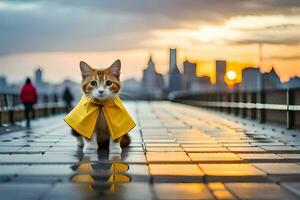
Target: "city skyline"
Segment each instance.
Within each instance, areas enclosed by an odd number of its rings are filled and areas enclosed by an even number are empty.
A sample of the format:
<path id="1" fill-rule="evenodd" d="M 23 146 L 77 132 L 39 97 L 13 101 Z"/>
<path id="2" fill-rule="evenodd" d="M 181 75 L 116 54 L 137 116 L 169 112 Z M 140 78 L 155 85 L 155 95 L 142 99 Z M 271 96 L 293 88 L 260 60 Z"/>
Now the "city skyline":
<path id="1" fill-rule="evenodd" d="M 71 2 L 54 0 L 36 1 L 12 1 L 0 0 L 0 23 L 1 27 L 0 38 L 0 64 L 1 72 L 13 80 L 18 80 L 38 66 L 42 66 L 47 73 L 47 79 L 54 82 L 69 78 L 76 81 L 80 80 L 78 65 L 79 61 L 83 60 L 96 67 L 107 67 L 114 59 L 121 59 L 123 65 L 122 74 L 123 79 L 132 77 L 141 78 L 143 68 L 146 64 L 150 53 L 154 58 L 159 73 L 165 74 L 168 70 L 167 48 L 178 48 L 178 68 L 182 71 L 182 64 L 186 59 L 192 62 L 197 62 L 202 67 L 198 74 L 213 76 L 213 64 L 215 60 L 226 60 L 238 71 L 239 63 L 250 63 L 254 66 L 260 65 L 258 44 L 263 44 L 263 50 L 264 60 L 262 72 L 268 72 L 273 65 L 283 81 L 287 81 L 289 77 L 300 76 L 300 37 L 300 2 L 296 0 L 281 1 L 277 0 L 227 1 L 169 0 L 145 2 L 136 0 L 120 1 L 104 1 L 88 0 L 84 2 L 76 0 Z"/>
<path id="2" fill-rule="evenodd" d="M 193 59 L 184 58 L 181 56 L 176 53 L 176 60 L 181 62 L 176 62 L 176 66 L 177 66 L 181 73 L 184 73 L 184 62 L 187 61 L 196 65 L 196 76 L 201 77 L 209 77 L 212 84 L 216 84 L 216 77 L 215 62 L 218 60 L 222 60 L 226 61 L 226 67 L 227 71 L 235 71 L 237 75 L 236 79 L 233 82 L 225 78 L 225 82 L 229 85 L 241 82 L 242 80 L 242 70 L 249 68 L 257 68 L 263 73 L 267 73 L 274 69 L 281 80 L 282 83 L 287 82 L 291 79 L 295 77 L 300 77 L 300 73 L 298 76 L 299 69 L 298 71 L 296 66 L 295 73 L 282 79 L 284 76 L 278 67 L 274 66 L 266 67 L 258 67 L 258 64 L 254 64 L 249 62 L 243 62 L 229 61 L 224 59 L 220 59 L 208 61 L 203 60 L 193 61 Z M 47 73 L 45 79 L 49 82 L 55 83 L 63 81 L 68 79 L 74 81 L 79 82 L 81 81 L 79 67 L 71 70 L 74 76 L 60 76 L 59 79 L 51 79 L 51 74 L 49 75 L 49 67 L 45 66 L 38 65 L 36 66 L 30 66 L 31 72 L 26 69 L 27 73 L 23 73 L 18 77 L 12 78 L 9 74 L 1 73 L 0 76 L 6 77 L 7 81 L 12 83 L 16 83 L 21 82 L 27 77 L 33 78 L 35 76 L 32 72 L 38 69 L 41 69 Z M 168 64 L 165 70 L 161 73 L 160 66 L 156 64 L 159 63 L 152 54 L 148 54 L 150 55 L 145 59 L 149 62 L 149 56 L 152 58 L 150 59 L 155 61 L 155 70 L 165 76 L 169 71 L 169 67 L 171 66 L 168 55 L 166 58 Z M 146 68 L 147 64 L 143 64 L 140 72 L 135 69 L 135 75 L 121 76 L 122 80 L 133 78 L 137 80 L 142 80 L 142 73 Z M 208 73 L 206 70 L 206 67 L 210 69 Z M 174 48 L 178 52 L 178 48 Z M 92 66 L 97 68 L 97 66 L 92 65 Z M 13 70 L 10 72 L 15 73 Z M 57 76 L 57 74 L 52 74 L 53 75 Z M 101 66 L 100 68 L 106 68 Z M 136 74 L 140 74 L 137 77 Z M 122 72 L 125 70 L 123 68 Z"/>
<path id="3" fill-rule="evenodd" d="M 259 69 L 252 66 L 241 68 L 240 76 L 234 71 L 228 68 L 229 63 L 225 60 L 215 60 L 214 69 L 216 71 L 215 84 L 211 82 L 211 77 L 207 76 L 203 76 L 201 77 L 197 75 L 197 64 L 186 60 L 183 64 L 183 72 L 179 71 L 177 59 L 177 48 L 169 48 L 169 66 L 168 73 L 164 75 L 156 71 L 156 66 L 151 55 L 150 54 L 146 69 L 144 67 L 142 78 L 141 80 L 131 79 L 124 80 L 122 84 L 123 86 L 120 95 L 122 98 L 145 99 L 151 99 L 162 100 L 179 92 L 181 93 L 198 92 L 202 93 L 211 92 L 249 91 L 256 92 L 262 90 L 274 90 L 290 88 L 300 88 L 300 77 L 293 78 L 289 81 L 285 83 L 281 83 L 280 79 L 273 67 L 270 72 L 262 73 Z M 56 84 L 50 83 L 43 77 L 46 77 L 43 69 L 38 66 L 33 73 L 32 81 L 41 93 L 53 95 L 58 93 L 58 95 L 68 86 L 78 98 L 81 94 L 80 89 L 80 84 L 66 78 L 62 83 Z M 4 76 L 0 76 L 0 91 L 4 92 L 6 91 L 18 93 L 19 90 L 22 83 L 9 84 Z"/>

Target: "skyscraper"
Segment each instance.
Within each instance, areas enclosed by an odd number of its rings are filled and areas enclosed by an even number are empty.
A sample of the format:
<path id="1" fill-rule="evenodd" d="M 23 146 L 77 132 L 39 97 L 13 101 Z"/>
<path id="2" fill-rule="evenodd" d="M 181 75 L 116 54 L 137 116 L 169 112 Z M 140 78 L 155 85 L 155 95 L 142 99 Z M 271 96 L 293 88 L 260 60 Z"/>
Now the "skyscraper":
<path id="1" fill-rule="evenodd" d="M 240 84 L 240 89 L 243 91 L 259 91 L 261 86 L 260 82 L 261 80 L 261 76 L 262 76 L 260 72 L 259 68 L 247 68 L 242 71 L 242 81 Z"/>
<path id="2" fill-rule="evenodd" d="M 143 70 L 142 84 L 144 88 L 152 89 L 155 88 L 159 88 L 163 89 L 163 80 L 162 75 L 156 72 L 155 65 L 153 61 L 151 55 L 148 62 L 148 64 L 147 68 Z"/>
<path id="3" fill-rule="evenodd" d="M 43 72 L 41 68 L 39 68 L 35 70 L 35 83 L 37 86 L 38 87 L 43 85 L 43 79 L 42 78 Z"/>
<path id="4" fill-rule="evenodd" d="M 176 48 L 174 49 L 171 48 L 169 53 L 170 53 L 169 67 L 169 71 L 172 71 L 173 68 L 177 68 L 177 57 Z"/>
<path id="5" fill-rule="evenodd" d="M 217 90 L 225 90 L 226 88 L 225 78 L 226 72 L 226 61 L 224 60 L 216 60 L 216 86 Z"/>
<path id="6" fill-rule="evenodd" d="M 190 90 L 192 86 L 193 82 L 197 82 L 196 71 L 196 63 L 192 63 L 186 60 L 183 64 L 183 89 L 188 90 Z"/>
<path id="7" fill-rule="evenodd" d="M 176 49 L 170 49 L 169 67 L 169 71 L 168 76 L 169 80 L 168 91 L 170 92 L 177 91 L 182 89 L 182 79 L 181 74 L 177 66 L 177 60 L 176 53 Z"/>

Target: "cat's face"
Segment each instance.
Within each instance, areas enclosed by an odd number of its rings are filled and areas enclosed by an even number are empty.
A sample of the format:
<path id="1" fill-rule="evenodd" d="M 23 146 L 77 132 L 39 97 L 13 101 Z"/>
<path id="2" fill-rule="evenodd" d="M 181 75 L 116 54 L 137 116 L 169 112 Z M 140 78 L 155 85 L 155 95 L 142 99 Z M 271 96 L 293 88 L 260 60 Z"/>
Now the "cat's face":
<path id="1" fill-rule="evenodd" d="M 95 69 L 89 66 L 89 65 L 82 61 L 80 63 L 80 68 L 82 77 L 82 81 L 81 83 L 83 92 L 88 96 L 96 99 L 101 101 L 110 99 L 115 96 L 117 95 L 120 90 L 121 85 L 120 82 L 120 73 L 121 65 L 120 60 L 116 60 L 109 68 L 101 70 Z"/>

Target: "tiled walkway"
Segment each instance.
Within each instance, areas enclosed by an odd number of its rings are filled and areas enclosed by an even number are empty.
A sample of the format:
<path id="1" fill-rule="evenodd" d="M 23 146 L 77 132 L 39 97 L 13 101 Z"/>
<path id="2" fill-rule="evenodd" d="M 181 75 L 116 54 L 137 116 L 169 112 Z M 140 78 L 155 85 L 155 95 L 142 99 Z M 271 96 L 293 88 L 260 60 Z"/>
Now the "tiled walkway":
<path id="1" fill-rule="evenodd" d="M 300 134 L 295 131 L 288 131 L 274 127 L 264 127 L 253 122 L 249 122 L 221 114 L 192 107 L 166 102 L 127 102 L 127 107 L 139 125 L 130 133 L 132 140 L 130 147 L 123 151 L 122 156 L 110 155 L 103 151 L 83 155 L 81 149 L 77 149 L 75 139 L 71 136 L 69 128 L 64 124 L 61 116 L 44 119 L 35 122 L 31 130 L 0 135 L 0 199 L 100 199 L 136 199 L 140 200 L 155 199 L 280 199 L 300 199 Z"/>

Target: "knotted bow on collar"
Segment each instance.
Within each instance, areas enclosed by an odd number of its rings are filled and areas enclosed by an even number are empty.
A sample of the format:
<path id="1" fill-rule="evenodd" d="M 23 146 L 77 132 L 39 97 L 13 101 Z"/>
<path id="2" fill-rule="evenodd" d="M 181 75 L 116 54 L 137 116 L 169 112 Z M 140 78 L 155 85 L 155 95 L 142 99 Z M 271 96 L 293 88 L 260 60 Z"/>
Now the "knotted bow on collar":
<path id="1" fill-rule="evenodd" d="M 101 110 L 103 111 L 112 139 L 116 139 L 127 133 L 135 127 L 135 123 L 123 105 L 121 100 L 119 97 L 115 97 L 109 100 L 100 103 L 93 100 L 93 99 L 86 96 L 83 96 L 79 102 L 74 108 L 64 119 L 67 124 L 73 129 L 83 136 L 90 139 L 92 135 L 95 128 L 96 122 Z"/>

